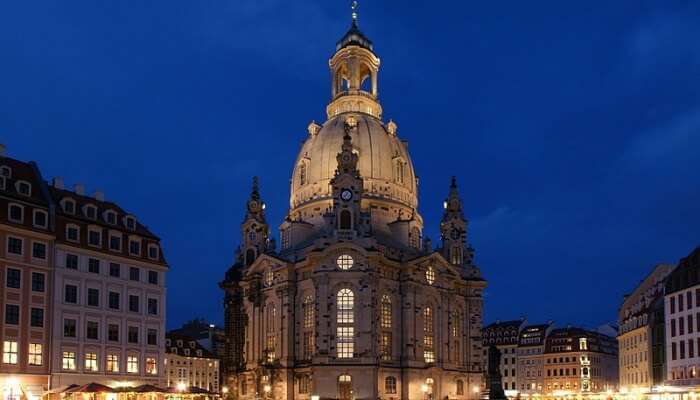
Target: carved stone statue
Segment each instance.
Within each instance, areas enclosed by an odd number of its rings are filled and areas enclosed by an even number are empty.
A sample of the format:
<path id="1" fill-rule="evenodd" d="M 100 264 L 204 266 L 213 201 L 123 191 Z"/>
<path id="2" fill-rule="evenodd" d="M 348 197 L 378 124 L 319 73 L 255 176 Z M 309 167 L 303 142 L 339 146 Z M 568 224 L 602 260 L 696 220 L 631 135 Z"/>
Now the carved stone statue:
<path id="1" fill-rule="evenodd" d="M 502 377 L 500 371 L 500 366 L 501 352 L 493 345 L 491 345 L 488 350 L 488 369 L 489 399 L 492 400 L 500 400 L 507 399 L 504 392 L 502 384 Z"/>

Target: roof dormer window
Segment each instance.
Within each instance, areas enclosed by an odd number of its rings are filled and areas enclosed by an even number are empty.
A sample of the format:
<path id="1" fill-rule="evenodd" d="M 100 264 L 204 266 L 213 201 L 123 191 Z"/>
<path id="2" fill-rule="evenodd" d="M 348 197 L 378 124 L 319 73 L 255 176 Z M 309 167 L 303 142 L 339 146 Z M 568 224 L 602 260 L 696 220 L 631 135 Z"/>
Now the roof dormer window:
<path id="1" fill-rule="evenodd" d="M 159 257 L 159 249 L 158 245 L 154 244 L 149 244 L 148 247 L 148 257 L 151 259 L 158 259 Z"/>
<path id="2" fill-rule="evenodd" d="M 130 216 L 126 216 L 124 220 L 125 226 L 130 230 L 135 230 L 136 222 L 134 217 Z"/>
<path id="3" fill-rule="evenodd" d="M 75 214 L 76 204 L 74 200 L 70 199 L 64 199 L 62 202 L 62 206 L 65 213 L 70 214 Z"/>
<path id="4" fill-rule="evenodd" d="M 17 192 L 22 195 L 27 196 L 31 196 L 31 184 L 25 181 L 17 181 L 15 185 Z"/>
<path id="5" fill-rule="evenodd" d="M 109 224 L 114 225 L 117 223 L 117 216 L 116 212 L 112 211 L 113 210 L 109 210 L 104 213 L 104 217 L 105 221 Z"/>
<path id="6" fill-rule="evenodd" d="M 93 220 L 97 218 L 97 209 L 95 206 L 91 205 L 85 205 L 83 211 L 86 217 Z"/>
<path id="7" fill-rule="evenodd" d="M 0 176 L 7 178 L 11 178 L 12 174 L 11 168 L 8 166 L 4 165 L 0 167 Z"/>

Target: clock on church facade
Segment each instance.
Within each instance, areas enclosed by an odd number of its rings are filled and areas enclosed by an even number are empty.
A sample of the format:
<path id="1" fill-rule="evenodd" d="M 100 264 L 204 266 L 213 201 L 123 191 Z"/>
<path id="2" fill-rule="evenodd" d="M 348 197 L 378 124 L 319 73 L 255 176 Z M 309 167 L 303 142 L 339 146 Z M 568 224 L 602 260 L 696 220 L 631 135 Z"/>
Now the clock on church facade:
<path id="1" fill-rule="evenodd" d="M 371 41 L 359 31 L 355 17 L 349 31 L 341 38 L 329 63 L 332 75 L 332 98 L 326 109 L 327 121 L 321 125 L 312 122 L 293 169 L 289 210 L 280 228 L 280 248 L 272 241 L 256 179 L 248 202 L 236 258 L 220 285 L 225 293 L 226 352 L 222 365 L 229 398 L 240 399 L 352 399 L 475 399 L 479 394 L 483 365 L 481 343 L 482 313 L 482 291 L 487 284 L 473 261 L 473 251 L 467 240 L 467 222 L 453 177 L 440 225 L 441 243 L 436 249 L 422 236 L 423 220 L 418 211 L 417 180 L 406 145 L 398 136 L 395 122 L 384 122 L 377 94 L 379 62 Z"/>

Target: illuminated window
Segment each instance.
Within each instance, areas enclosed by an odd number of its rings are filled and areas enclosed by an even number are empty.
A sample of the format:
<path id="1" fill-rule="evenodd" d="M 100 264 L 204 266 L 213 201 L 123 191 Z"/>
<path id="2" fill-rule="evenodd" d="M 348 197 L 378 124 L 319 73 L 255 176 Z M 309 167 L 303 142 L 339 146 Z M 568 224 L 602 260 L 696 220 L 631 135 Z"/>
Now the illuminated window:
<path id="1" fill-rule="evenodd" d="M 348 270 L 353 267 L 354 262 L 353 258 L 350 255 L 344 254 L 337 258 L 337 265 L 340 269 L 344 270 Z"/>
<path id="2" fill-rule="evenodd" d="M 272 286 L 272 285 L 274 281 L 274 274 L 271 270 L 267 270 L 265 273 L 265 285 L 268 286 Z"/>
<path id="3" fill-rule="evenodd" d="M 463 264 L 462 263 L 462 248 L 458 246 L 454 246 L 451 253 L 451 258 L 452 264 L 459 265 Z"/>
<path id="4" fill-rule="evenodd" d="M 135 356 L 128 356 L 127 359 L 127 372 L 130 373 L 138 373 L 139 371 L 138 362 L 138 358 Z"/>
<path id="5" fill-rule="evenodd" d="M 307 360 L 310 359 L 314 351 L 314 330 L 315 308 L 313 297 L 309 295 L 304 298 L 303 305 L 303 359 Z"/>
<path id="6" fill-rule="evenodd" d="M 62 354 L 62 369 L 67 370 L 76 370 L 76 356 L 75 352 L 69 351 L 63 351 Z"/>
<path id="7" fill-rule="evenodd" d="M 389 330 L 381 333 L 380 352 L 382 360 L 392 360 L 392 334 Z"/>
<path id="8" fill-rule="evenodd" d="M 338 377 L 338 400 L 349 400 L 353 398 L 352 379 L 350 375 L 342 375 Z"/>
<path id="9" fill-rule="evenodd" d="M 579 340 L 580 350 L 587 350 L 587 338 L 580 338 Z"/>
<path id="10" fill-rule="evenodd" d="M 392 329 L 392 307 L 391 298 L 386 294 L 382 296 L 381 305 L 381 327 L 384 329 Z"/>
<path id="11" fill-rule="evenodd" d="M 451 333 L 453 340 L 452 352 L 452 357 L 453 361 L 459 363 L 461 359 L 461 316 L 459 312 L 454 312 L 452 319 Z"/>
<path id="12" fill-rule="evenodd" d="M 298 389 L 299 394 L 307 394 L 309 393 L 310 385 L 310 377 L 307 375 L 302 375 L 299 380 L 299 391 Z"/>
<path id="13" fill-rule="evenodd" d="M 302 186 L 307 184 L 308 183 L 307 176 L 307 167 L 305 163 L 301 163 L 299 167 L 299 185 Z"/>
<path id="14" fill-rule="evenodd" d="M 4 341 L 3 346 L 3 364 L 17 364 L 18 360 L 18 341 Z"/>
<path id="15" fill-rule="evenodd" d="M 424 319 L 424 359 L 426 363 L 434 363 L 435 361 L 434 343 L 433 328 L 433 311 L 430 306 L 425 307 L 423 315 Z"/>
<path id="16" fill-rule="evenodd" d="M 106 371 L 109 372 L 119 372 L 120 368 L 119 367 L 119 356 L 116 354 L 109 354 L 107 355 L 106 364 Z"/>
<path id="17" fill-rule="evenodd" d="M 43 365 L 43 344 L 31 343 L 29 345 L 29 357 L 28 359 L 29 365 L 39 366 Z"/>
<path id="18" fill-rule="evenodd" d="M 435 271 L 433 267 L 431 266 L 429 266 L 426 271 L 425 273 L 426 281 L 429 283 L 427 284 L 433 285 L 435 281 Z"/>
<path id="19" fill-rule="evenodd" d="M 385 379 L 385 393 L 388 394 L 396 394 L 397 390 L 397 385 L 396 378 L 394 377 L 388 377 L 386 378 Z"/>
<path id="20" fill-rule="evenodd" d="M 275 330 L 276 314 L 276 308 L 273 304 L 269 304 L 266 308 L 267 317 L 266 322 L 266 344 L 267 362 L 273 362 L 276 358 L 276 334 Z"/>
<path id="21" fill-rule="evenodd" d="M 94 372 L 98 371 L 97 360 L 97 354 L 95 353 L 86 353 L 85 356 L 85 370 L 90 372 Z"/>
<path id="22" fill-rule="evenodd" d="M 352 358 L 354 351 L 354 293 L 349 289 L 345 288 L 338 291 L 336 296 L 337 308 L 337 315 L 336 319 L 337 331 L 337 358 Z"/>
<path id="23" fill-rule="evenodd" d="M 156 375 L 157 373 L 157 363 L 155 358 L 147 357 L 146 360 L 146 374 L 152 375 Z"/>

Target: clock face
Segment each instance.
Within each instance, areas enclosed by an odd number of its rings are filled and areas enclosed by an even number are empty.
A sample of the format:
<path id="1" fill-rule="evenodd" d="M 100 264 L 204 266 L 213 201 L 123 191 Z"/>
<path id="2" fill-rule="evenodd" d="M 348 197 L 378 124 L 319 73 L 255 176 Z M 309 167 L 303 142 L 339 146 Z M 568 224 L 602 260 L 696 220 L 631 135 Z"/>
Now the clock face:
<path id="1" fill-rule="evenodd" d="M 454 227 L 451 231 L 451 238 L 454 240 L 458 239 L 460 235 L 459 230 L 455 228 Z"/>
<path id="2" fill-rule="evenodd" d="M 352 197 L 353 195 L 351 191 L 347 189 L 343 189 L 341 192 L 340 197 L 345 201 L 349 201 Z"/>
<path id="3" fill-rule="evenodd" d="M 251 200 L 248 204 L 250 210 L 253 211 L 257 211 L 259 208 L 259 204 L 257 201 L 253 200 Z"/>

